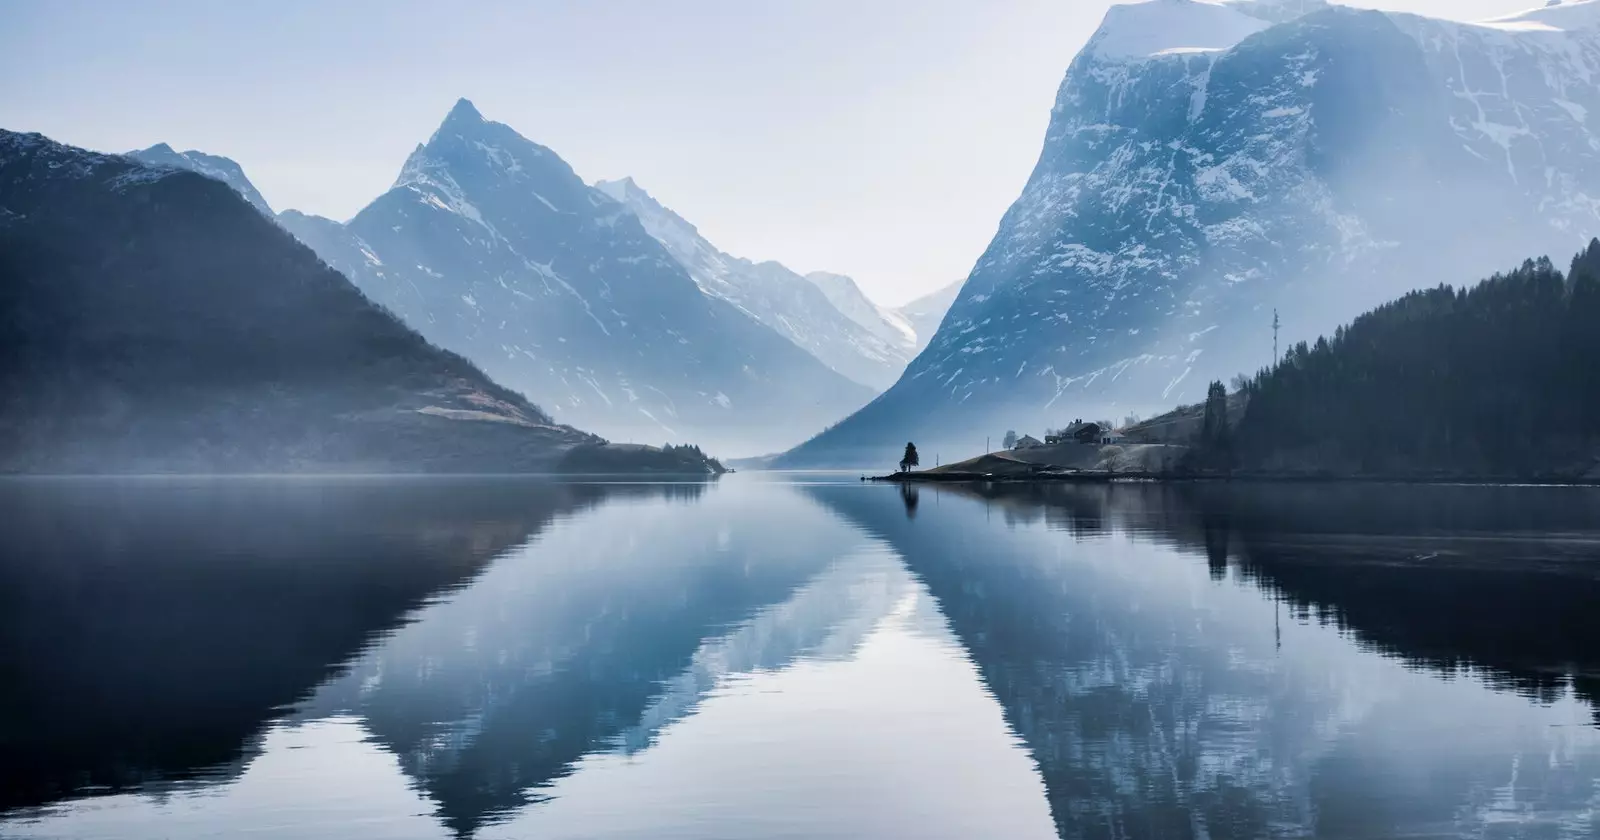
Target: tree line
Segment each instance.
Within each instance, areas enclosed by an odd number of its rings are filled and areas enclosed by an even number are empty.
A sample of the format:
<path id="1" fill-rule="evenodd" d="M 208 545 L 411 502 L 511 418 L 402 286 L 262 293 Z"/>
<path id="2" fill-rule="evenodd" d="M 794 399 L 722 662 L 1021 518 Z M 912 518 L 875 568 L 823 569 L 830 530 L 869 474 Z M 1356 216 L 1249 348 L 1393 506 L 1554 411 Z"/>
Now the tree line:
<path id="1" fill-rule="evenodd" d="M 1600 239 L 1576 256 L 1565 276 L 1547 257 L 1531 261 L 1465 289 L 1445 285 L 1413 292 L 1365 314 L 1328 337 L 1292 346 L 1277 363 L 1238 383 L 1245 411 L 1230 428 L 1226 392 L 1220 382 L 1211 386 L 1193 465 L 1200 468 L 1383 475 L 1581 476 L 1595 467 L 1600 444 Z"/>

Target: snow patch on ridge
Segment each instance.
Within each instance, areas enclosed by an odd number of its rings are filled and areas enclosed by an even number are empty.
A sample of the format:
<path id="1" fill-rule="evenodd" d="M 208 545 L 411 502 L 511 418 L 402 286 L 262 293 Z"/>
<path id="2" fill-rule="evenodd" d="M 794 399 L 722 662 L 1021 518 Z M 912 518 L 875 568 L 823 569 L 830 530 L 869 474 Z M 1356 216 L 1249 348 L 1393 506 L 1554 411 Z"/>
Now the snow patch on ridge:
<path id="1" fill-rule="evenodd" d="M 1476 25 L 1516 32 L 1565 31 L 1594 28 L 1600 28 L 1600 0 L 1555 0 L 1541 7 L 1502 17 L 1481 21 Z"/>
<path id="2" fill-rule="evenodd" d="M 1158 56 L 1226 50 L 1269 26 L 1269 22 L 1242 12 L 1233 6 L 1207 0 L 1146 0 L 1112 7 L 1086 49 L 1088 53 L 1104 59 L 1141 59 Z"/>

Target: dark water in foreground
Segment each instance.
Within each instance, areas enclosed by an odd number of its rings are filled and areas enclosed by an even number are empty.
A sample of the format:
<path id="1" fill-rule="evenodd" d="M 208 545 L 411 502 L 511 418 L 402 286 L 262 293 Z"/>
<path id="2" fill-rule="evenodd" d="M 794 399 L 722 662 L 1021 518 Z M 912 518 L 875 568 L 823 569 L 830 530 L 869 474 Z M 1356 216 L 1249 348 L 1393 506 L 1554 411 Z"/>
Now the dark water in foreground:
<path id="1" fill-rule="evenodd" d="M 0 485 L 0 836 L 77 838 L 324 837 L 820 838 L 1600 837 L 1600 492 L 1584 489 L 1413 487 L 1179 487 L 913 488 L 739 475 L 717 484 L 569 484 L 510 479 L 22 481 Z"/>

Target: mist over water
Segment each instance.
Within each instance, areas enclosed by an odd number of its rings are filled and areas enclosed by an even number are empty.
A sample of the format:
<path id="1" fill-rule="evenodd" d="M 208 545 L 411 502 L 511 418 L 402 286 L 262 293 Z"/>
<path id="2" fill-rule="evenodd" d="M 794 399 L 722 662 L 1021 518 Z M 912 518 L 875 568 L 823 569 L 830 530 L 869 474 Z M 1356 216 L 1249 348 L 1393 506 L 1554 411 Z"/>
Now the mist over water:
<path id="1" fill-rule="evenodd" d="M 852 476 L 755 474 L 708 484 L 571 483 L 522 479 L 52 480 L 0 484 L 0 833 L 6 837 L 183 838 L 247 833 L 265 837 L 1116 837 L 1588 837 L 1598 832 L 1600 620 L 1600 492 L 1565 487 L 865 486 Z"/>

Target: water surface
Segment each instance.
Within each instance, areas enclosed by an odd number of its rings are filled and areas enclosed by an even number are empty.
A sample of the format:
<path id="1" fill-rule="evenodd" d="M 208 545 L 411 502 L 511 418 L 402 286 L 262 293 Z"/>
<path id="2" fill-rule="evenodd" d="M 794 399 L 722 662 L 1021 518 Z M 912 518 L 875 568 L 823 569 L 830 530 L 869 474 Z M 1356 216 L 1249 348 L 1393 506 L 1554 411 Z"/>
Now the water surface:
<path id="1" fill-rule="evenodd" d="M 64 480 L 0 482 L 0 837 L 557 837 L 648 838 L 845 837 L 1600 837 L 1600 492 L 1566 488 L 1319 486 L 892 487 L 823 476 L 738 476 L 708 484 L 566 483 L 520 479 Z"/>

